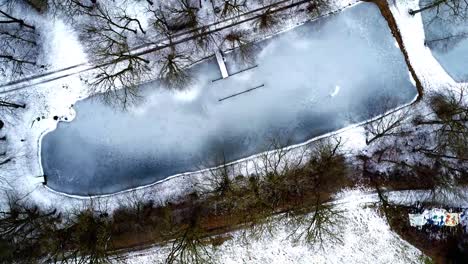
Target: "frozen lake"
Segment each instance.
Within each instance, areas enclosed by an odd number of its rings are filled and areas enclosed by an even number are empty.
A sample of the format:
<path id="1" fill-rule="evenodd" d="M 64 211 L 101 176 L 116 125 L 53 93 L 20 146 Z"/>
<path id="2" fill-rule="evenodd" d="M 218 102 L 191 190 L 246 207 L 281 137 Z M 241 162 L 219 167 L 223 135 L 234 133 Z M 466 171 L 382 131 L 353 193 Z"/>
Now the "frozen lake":
<path id="1" fill-rule="evenodd" d="M 435 8 L 421 12 L 426 38 L 426 42 L 435 57 L 452 78 L 458 82 L 464 82 L 468 81 L 468 20 L 467 3 L 463 1 L 458 1 L 460 14 L 454 15 L 453 10 L 449 8 L 445 5 L 441 5 L 439 9 Z M 431 1 L 425 0 L 421 0 L 420 6 L 424 6 Z"/>
<path id="2" fill-rule="evenodd" d="M 377 7 L 369 3 L 364 3 L 348 9 L 337 15 L 306 24 L 261 43 L 256 63 L 258 67 L 216 82 L 210 82 L 220 77 L 220 72 L 214 60 L 195 66 L 191 71 L 197 79 L 186 93 L 174 93 L 160 88 L 157 82 L 146 85 L 143 89 L 146 96 L 145 102 L 124 113 L 102 104 L 99 100 L 87 99 L 76 104 L 77 118 L 70 123 L 60 123 L 57 129 L 44 137 L 42 144 L 42 163 L 49 187 L 62 192 L 84 195 L 110 193 L 154 182 L 175 174 L 214 165 L 215 157 L 224 152 L 227 160 L 234 160 L 266 150 L 272 137 L 287 139 L 292 143 L 299 143 L 350 124 L 350 116 L 354 123 L 379 114 L 386 109 L 371 110 L 369 105 L 381 98 L 392 96 L 390 107 L 410 102 L 418 92 L 410 80 L 408 69 L 385 20 L 381 16 Z M 218 100 L 263 84 L 261 88 L 222 101 Z M 233 71 L 232 55 L 227 57 L 228 70 Z"/>

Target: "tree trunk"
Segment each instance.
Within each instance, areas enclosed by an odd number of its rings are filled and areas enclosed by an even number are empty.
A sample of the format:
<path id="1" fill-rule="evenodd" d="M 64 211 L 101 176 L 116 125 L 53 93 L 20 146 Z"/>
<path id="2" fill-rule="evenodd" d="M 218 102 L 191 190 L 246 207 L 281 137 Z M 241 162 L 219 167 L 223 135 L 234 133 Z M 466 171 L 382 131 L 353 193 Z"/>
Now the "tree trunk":
<path id="1" fill-rule="evenodd" d="M 448 1 L 446 0 L 439 0 L 435 1 L 431 4 L 421 8 L 417 10 L 414 10 L 410 9 L 409 12 L 410 15 L 414 15 L 416 14 L 424 11 L 435 7 Z"/>
<path id="2" fill-rule="evenodd" d="M 26 0 L 26 1 L 28 4 L 39 12 L 42 13 L 48 10 L 48 6 L 47 0 Z"/>
<path id="3" fill-rule="evenodd" d="M 0 101 L 0 107 L 4 107 L 17 108 L 25 108 L 26 106 L 26 104 L 18 104 L 10 102 L 2 101 Z"/>

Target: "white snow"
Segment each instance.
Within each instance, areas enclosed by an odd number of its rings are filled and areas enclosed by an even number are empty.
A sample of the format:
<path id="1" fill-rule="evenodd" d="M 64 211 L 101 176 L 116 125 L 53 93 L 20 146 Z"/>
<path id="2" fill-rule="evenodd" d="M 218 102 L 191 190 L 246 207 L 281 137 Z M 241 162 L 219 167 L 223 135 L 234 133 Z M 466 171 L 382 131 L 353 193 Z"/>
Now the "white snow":
<path id="1" fill-rule="evenodd" d="M 334 90 L 333 91 L 330 95 L 330 97 L 334 97 L 335 96 L 339 93 L 340 89 L 340 86 L 336 85 Z"/>
<path id="2" fill-rule="evenodd" d="M 342 199 L 336 201 L 336 208 L 343 211 L 344 223 L 339 230 L 343 244 L 328 239 L 324 244 L 324 250 L 320 249 L 317 245 L 313 246 L 302 243 L 294 243 L 286 237 L 290 234 L 291 230 L 283 221 L 276 223 L 272 234 L 265 233 L 257 240 L 251 240 L 246 244 L 243 240 L 240 232 L 230 233 L 233 237 L 214 251 L 214 263 L 257 263 L 261 264 L 268 263 L 378 263 L 419 263 L 422 253 L 392 232 L 386 222 L 372 205 L 377 200 L 375 196 L 365 194 L 360 191 L 342 192 Z M 124 259 L 129 263 L 158 263 L 163 262 L 170 247 L 153 247 L 148 249 L 128 254 Z"/>
<path id="3" fill-rule="evenodd" d="M 318 252 L 302 245 L 293 245 L 284 241 L 284 232 L 279 231 L 274 237 L 265 237 L 249 246 L 243 246 L 233 241 L 227 242 L 217 254 L 225 263 L 334 263 L 407 263 L 418 262 L 419 252 L 389 230 L 388 226 L 372 208 L 363 207 L 363 203 L 374 201 L 370 196 L 361 195 L 359 191 L 340 193 L 342 202 L 347 201 L 342 207 L 350 211 L 350 224 L 343 229 L 346 247 L 334 245 L 327 246 L 327 252 Z M 19 114 L 19 118 L 5 117 L 6 125 L 4 129 L 9 135 L 9 149 L 11 153 L 16 153 L 14 162 L 4 166 L 0 172 L 0 188 L 14 190 L 22 194 L 30 194 L 27 198 L 42 206 L 55 206 L 61 211 L 90 202 L 88 198 L 59 194 L 42 185 L 39 149 L 42 135 L 55 128 L 57 123 L 51 118 L 55 115 L 72 120 L 76 114 L 70 106 L 78 100 L 90 95 L 78 76 L 70 76 L 65 79 L 42 85 L 37 85 L 20 93 L 9 93 L 13 97 L 22 99 L 29 98 L 27 109 Z M 423 84 L 426 93 L 450 87 L 457 87 L 454 80 L 448 75 L 424 44 L 424 30 L 420 14 L 411 17 L 407 10 L 418 8 L 418 0 L 396 0 L 390 1 L 390 8 L 396 20 L 412 65 Z M 79 64 L 86 62 L 86 57 L 74 31 L 59 20 L 41 19 L 42 40 L 52 40 L 46 44 L 47 53 L 44 60 L 52 65 L 51 69 Z M 169 178 L 157 184 L 127 192 L 123 192 L 101 198 L 110 205 L 110 209 L 129 194 L 147 195 L 160 204 L 191 192 L 196 178 L 201 178 L 203 171 L 192 175 L 184 174 Z M 344 138 L 346 151 L 355 152 L 365 149 L 365 139 L 363 127 L 356 125 L 322 136 L 338 135 Z M 132 253 L 131 263 L 148 263 L 152 260 L 162 260 L 164 252 L 164 248 L 154 248 L 147 251 Z M 391 193 L 390 198 L 406 202 L 411 202 L 428 197 L 427 193 L 410 191 L 406 193 Z M 186 92 L 181 92 L 174 95 L 177 100 L 190 102 L 197 98 L 200 90 L 196 88 Z M 293 17 L 280 26 L 287 29 L 297 25 L 303 18 Z M 352 1 L 345 0 L 334 3 L 335 7 L 344 7 L 350 5 Z M 238 166 L 253 166 L 245 161 Z M 33 123 L 36 117 L 46 117 Z M 136 108 L 136 112 L 145 110 Z M 468 204 L 464 199 L 462 204 Z"/>
<path id="4" fill-rule="evenodd" d="M 409 59 L 412 66 L 423 85 L 426 94 L 439 89 L 446 89 L 450 87 L 456 87 L 456 83 L 433 56 L 430 49 L 424 45 L 425 39 L 425 34 L 422 20 L 421 13 L 411 16 L 408 12 L 410 9 L 417 10 L 419 6 L 419 0 L 396 0 L 394 1 L 389 1 L 390 5 L 390 9 L 395 19 L 403 39 L 403 43 L 408 53 Z"/>

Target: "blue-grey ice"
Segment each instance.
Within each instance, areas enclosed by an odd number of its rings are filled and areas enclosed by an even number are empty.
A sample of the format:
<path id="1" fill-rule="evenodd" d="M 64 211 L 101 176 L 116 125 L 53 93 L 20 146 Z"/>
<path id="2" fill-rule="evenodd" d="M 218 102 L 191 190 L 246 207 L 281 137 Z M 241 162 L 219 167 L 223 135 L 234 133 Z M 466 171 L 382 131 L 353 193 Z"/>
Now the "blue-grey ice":
<path id="1" fill-rule="evenodd" d="M 401 52 L 397 47 L 387 24 L 374 4 L 364 3 L 348 9 L 337 15 L 311 22 L 261 43 L 256 62 L 258 67 L 215 82 L 211 81 L 220 78 L 220 72 L 214 59 L 193 67 L 192 72 L 196 79 L 186 92 L 172 92 L 161 88 L 156 81 L 144 86 L 145 101 L 127 112 L 122 112 L 90 98 L 76 104 L 77 117 L 70 123 L 60 123 L 57 129 L 44 137 L 42 144 L 42 164 L 50 187 L 59 191 L 82 195 L 110 193 L 154 182 L 175 174 L 193 170 L 212 165 L 215 156 L 223 152 L 228 160 L 234 160 L 266 150 L 272 137 L 287 139 L 292 143 L 303 142 L 315 136 L 344 127 L 350 123 L 350 117 L 355 122 L 377 115 L 387 109 L 369 110 L 369 105 L 383 97 L 390 96 L 394 99 L 389 107 L 409 102 L 417 94 Z M 230 72 L 247 67 L 233 63 L 232 56 L 228 55 L 226 63 Z M 221 101 L 218 100 L 263 84 L 264 87 Z"/>
<path id="2" fill-rule="evenodd" d="M 426 10 L 421 13 L 426 37 L 425 42 L 431 50 L 433 55 L 452 78 L 458 82 L 468 82 L 468 5 L 465 1 L 455 1 L 459 6 L 449 7 L 443 4 L 436 8 Z M 428 0 L 421 0 L 420 5 L 422 8 L 432 2 Z M 452 1 L 447 3 L 451 5 Z"/>

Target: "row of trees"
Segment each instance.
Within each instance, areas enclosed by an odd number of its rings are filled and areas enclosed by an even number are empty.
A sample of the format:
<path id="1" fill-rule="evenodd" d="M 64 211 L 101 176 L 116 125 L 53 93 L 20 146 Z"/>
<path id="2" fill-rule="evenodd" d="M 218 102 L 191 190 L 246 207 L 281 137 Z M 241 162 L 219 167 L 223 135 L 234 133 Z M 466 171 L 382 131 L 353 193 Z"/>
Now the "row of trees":
<path id="1" fill-rule="evenodd" d="M 227 43 L 232 48 L 241 47 L 242 58 L 251 57 L 252 53 L 248 41 L 244 40 L 245 34 L 238 32 L 229 32 L 222 37 L 219 31 L 213 32 L 209 26 L 203 25 L 200 18 L 198 1 L 178 0 L 173 3 L 162 3 L 149 5 L 148 12 L 151 16 L 149 28 L 144 29 L 138 18 L 130 16 L 126 11 L 126 7 L 108 7 L 97 3 L 84 7 L 74 6 L 81 9 L 80 18 L 85 17 L 85 21 L 81 28 L 81 37 L 91 58 L 96 58 L 97 72 L 90 84 L 95 92 L 104 92 L 104 98 L 109 102 L 117 102 L 125 106 L 138 98 L 138 86 L 141 80 L 151 76 L 158 77 L 162 82 L 164 86 L 170 89 L 185 89 L 191 82 L 192 76 L 184 69 L 193 62 L 195 57 L 204 57 L 199 55 L 195 56 L 191 54 L 207 54 Z M 246 11 L 247 2 L 223 1 L 221 15 L 223 19 L 238 12 Z M 150 51 L 136 51 L 134 47 L 144 47 L 150 44 L 158 45 Z M 268 19 L 258 24 L 259 28 L 265 28 L 273 25 L 272 20 Z M 153 68 L 159 69 L 158 73 L 154 74 Z M 215 0 L 212 5 L 216 6 Z M 183 46 L 182 43 L 190 44 Z"/>
<path id="2" fill-rule="evenodd" d="M 28 203 L 25 197 L 8 195 L 8 207 L 0 212 L 0 260 L 9 263 L 36 263 L 46 261 L 57 263 L 109 263 L 117 258 L 112 251 L 148 243 L 172 243 L 165 263 L 212 263 L 215 246 L 223 241 L 215 236 L 238 227 L 243 227 L 246 240 L 253 239 L 267 232 L 271 232 L 279 221 L 286 221 L 291 228 L 290 239 L 295 242 L 321 246 L 325 240 L 340 242 L 337 218 L 341 218 L 341 212 L 327 202 L 331 194 L 341 189 L 347 179 L 348 166 L 340 150 L 341 141 L 324 141 L 305 150 L 301 160 L 287 158 L 286 152 L 278 155 L 265 154 L 268 160 L 259 161 L 254 172 L 248 175 L 240 175 L 233 178 L 233 167 L 226 165 L 211 171 L 211 184 L 197 184 L 195 192 L 180 201 L 163 205 L 155 205 L 145 194 L 129 196 L 116 210 L 109 214 L 106 205 L 96 200 L 90 202 L 89 206 L 62 214 L 53 209 L 45 210 Z"/>
<path id="3" fill-rule="evenodd" d="M 26 108 L 26 104 L 18 102 L 16 99 L 10 96 L 0 96 L 0 184 L 4 182 L 3 173 L 5 170 L 5 166 L 13 161 L 16 155 L 8 150 L 7 144 L 9 143 L 9 139 L 7 135 L 4 131 L 8 129 L 4 127 L 10 125 L 9 118 L 6 116 L 11 116 L 15 117 L 16 111 L 18 109 L 22 109 Z"/>
<path id="4" fill-rule="evenodd" d="M 315 16 L 328 7 L 328 1 L 314 0 L 289 4 L 284 1 L 266 1 L 261 4 L 250 3 L 246 0 L 210 0 L 214 21 L 208 25 L 200 12 L 201 2 L 194 0 L 178 0 L 162 3 L 148 2 L 145 21 L 127 11 L 129 6 L 134 5 L 132 1 L 124 1 L 118 4 L 109 1 L 53 0 L 49 2 L 49 12 L 73 24 L 80 33 L 80 37 L 95 68 L 92 76 L 86 81 L 94 93 L 98 92 L 103 93 L 102 98 L 108 103 L 125 107 L 134 103 L 139 99 L 138 86 L 142 81 L 157 77 L 168 89 L 184 89 L 191 83 L 193 78 L 186 68 L 197 60 L 211 55 L 213 49 L 237 49 L 238 61 L 250 64 L 254 61 L 255 48 L 248 31 L 223 26 L 230 23 L 239 24 L 243 14 L 249 14 L 254 17 L 245 20 L 257 30 L 267 33 L 281 22 L 288 8 L 275 9 L 279 4 L 286 5 L 294 12 L 305 11 Z M 1 15 L 5 19 L 0 21 L 0 47 L 0 71 L 9 79 L 20 79 L 47 67 L 41 61 L 41 44 L 34 16 L 42 16 L 34 10 L 20 13 L 20 18 L 14 10 L 26 9 L 24 1 L 5 1 L 0 7 Z M 223 25 L 214 30 L 209 25 Z M 144 51 L 149 45 L 154 47 Z"/>
<path id="5" fill-rule="evenodd" d="M 40 47 L 38 42 L 39 38 L 39 34 L 33 22 L 29 20 L 27 16 L 18 12 L 21 7 L 19 1 L 2 1 L 0 4 L 0 74 L 8 79 L 16 79 L 24 77 L 24 76 L 45 68 L 47 66 L 38 62 Z"/>
<path id="6" fill-rule="evenodd" d="M 130 0 L 117 3 L 108 1 L 52 0 L 49 4 L 49 12 L 75 25 L 80 33 L 80 37 L 92 62 L 95 66 L 95 72 L 88 82 L 93 92 L 103 92 L 105 101 L 125 106 L 138 99 L 138 84 L 143 80 L 157 76 L 169 89 L 183 89 L 190 84 L 192 77 L 184 70 L 197 59 L 211 55 L 213 49 L 230 49 L 239 48 L 238 58 L 243 61 L 249 63 L 253 60 L 254 49 L 247 32 L 243 30 L 231 29 L 229 23 L 240 24 L 244 14 L 250 14 L 251 18 L 245 20 L 261 31 L 268 32 L 282 20 L 281 13 L 274 9 L 279 4 L 285 5 L 285 1 L 267 1 L 258 7 L 255 3 L 250 4 L 247 0 L 211 0 L 210 5 L 213 13 L 208 20 L 200 13 L 201 2 L 194 0 L 178 0 L 156 3 L 149 0 L 144 21 L 127 11 L 134 3 Z M 41 62 L 41 45 L 36 22 L 32 17 L 42 15 L 33 10 L 21 13 L 13 11 L 25 9 L 26 4 L 21 1 L 5 1 L 0 7 L 0 72 L 9 79 L 19 79 L 47 67 Z M 326 5 L 327 1 L 312 0 L 300 5 L 294 3 L 290 4 L 291 8 L 307 5 L 306 11 L 315 14 Z M 289 8 L 281 8 L 283 14 Z M 154 68 L 159 69 L 155 74 Z M 220 25 L 214 29 L 213 25 Z"/>

